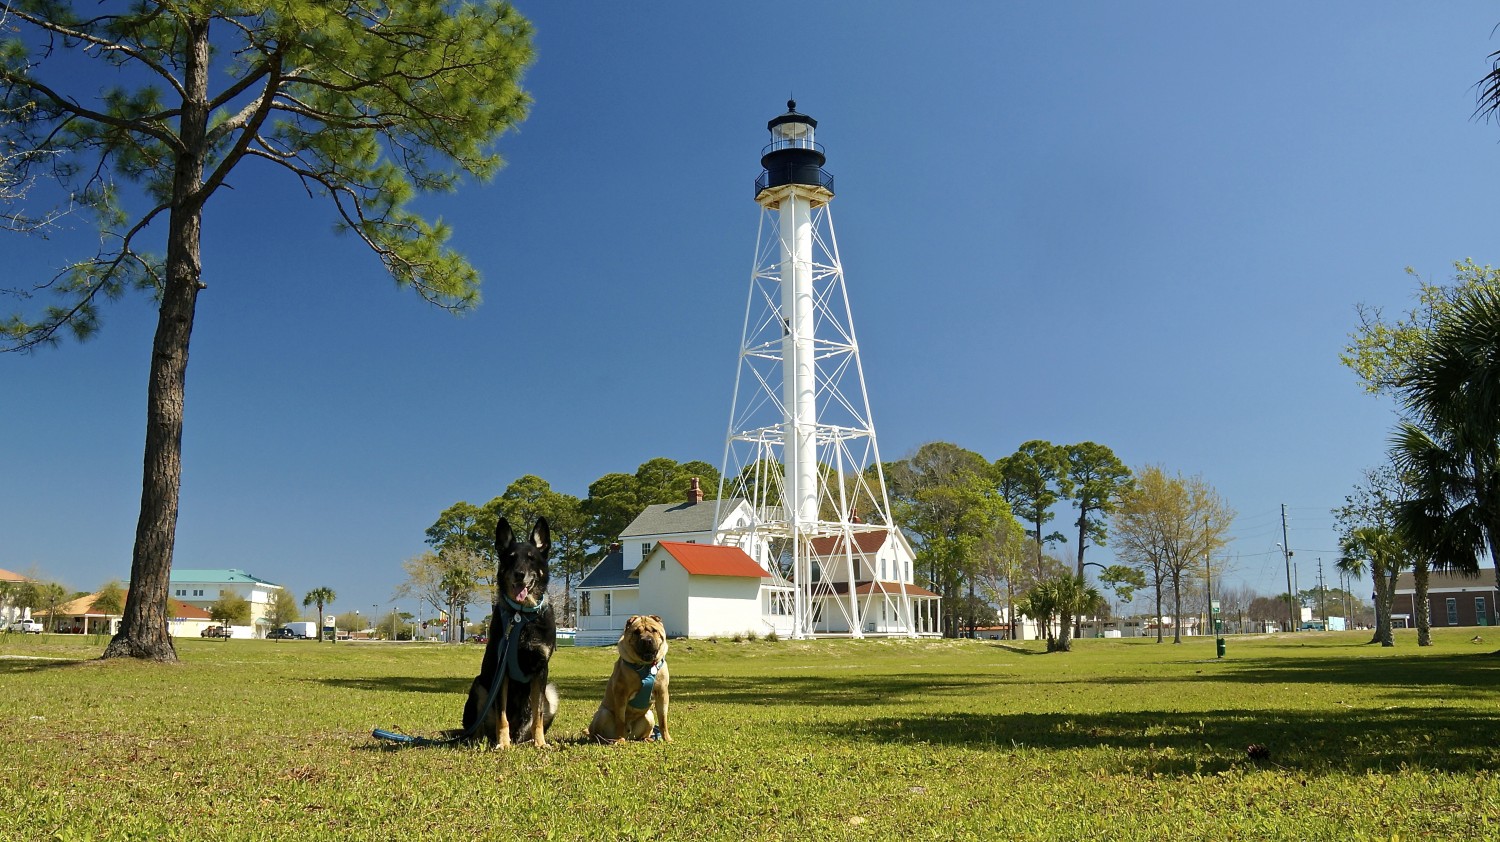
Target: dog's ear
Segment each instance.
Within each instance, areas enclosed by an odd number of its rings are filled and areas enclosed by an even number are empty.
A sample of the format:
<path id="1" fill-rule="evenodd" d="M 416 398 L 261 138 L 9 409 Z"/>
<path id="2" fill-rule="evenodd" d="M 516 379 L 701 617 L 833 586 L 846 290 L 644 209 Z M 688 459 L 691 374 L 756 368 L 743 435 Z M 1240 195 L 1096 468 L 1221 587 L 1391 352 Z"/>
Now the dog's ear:
<path id="1" fill-rule="evenodd" d="M 539 549 L 544 557 L 549 555 L 551 543 L 549 525 L 545 517 L 538 517 L 530 535 L 530 542 Z"/>
<path id="2" fill-rule="evenodd" d="M 659 615 L 651 615 L 651 618 L 659 623 L 664 622 Z"/>
<path id="3" fill-rule="evenodd" d="M 507 519 L 502 516 L 497 523 L 495 536 L 496 548 L 499 553 L 503 555 L 513 550 L 516 540 L 514 533 Z"/>

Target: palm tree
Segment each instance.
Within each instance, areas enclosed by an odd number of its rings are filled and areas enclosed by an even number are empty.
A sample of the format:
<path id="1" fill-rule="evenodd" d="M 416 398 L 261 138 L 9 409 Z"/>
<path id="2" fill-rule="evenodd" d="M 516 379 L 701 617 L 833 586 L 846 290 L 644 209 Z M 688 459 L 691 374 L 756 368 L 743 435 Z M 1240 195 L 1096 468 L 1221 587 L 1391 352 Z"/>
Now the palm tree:
<path id="1" fill-rule="evenodd" d="M 1337 568 L 1353 576 L 1360 577 L 1368 570 L 1374 582 L 1376 621 L 1376 630 L 1371 642 L 1387 647 L 1394 645 L 1391 620 L 1391 612 L 1397 575 L 1408 565 L 1408 548 L 1396 531 L 1375 526 L 1353 528 L 1341 541 L 1341 557 L 1334 563 Z"/>
<path id="2" fill-rule="evenodd" d="M 1016 603 L 1015 609 L 1017 613 L 1031 618 L 1038 623 L 1039 631 L 1044 631 L 1048 652 L 1056 649 L 1054 621 L 1056 614 L 1056 596 L 1053 584 L 1051 580 L 1033 585 Z"/>
<path id="3" fill-rule="evenodd" d="M 336 598 L 336 594 L 331 588 L 319 587 L 308 592 L 303 601 L 304 607 L 316 604 L 318 613 L 318 638 L 321 642 L 324 616 L 323 610 L 325 605 L 333 602 Z"/>
<path id="4" fill-rule="evenodd" d="M 1414 550 L 1430 558 L 1435 568 L 1475 573 L 1483 557 L 1500 547 L 1500 289 L 1478 288 L 1461 293 L 1397 382 L 1405 404 L 1414 418 L 1399 425 L 1392 444 L 1392 459 L 1414 490 L 1396 510 L 1397 528 Z"/>
<path id="5" fill-rule="evenodd" d="M 1073 618 L 1100 612 L 1106 603 L 1100 592 L 1079 576 L 1065 574 L 1036 585 L 1017 603 L 1017 611 L 1032 618 L 1046 628 L 1047 651 L 1071 651 Z"/>

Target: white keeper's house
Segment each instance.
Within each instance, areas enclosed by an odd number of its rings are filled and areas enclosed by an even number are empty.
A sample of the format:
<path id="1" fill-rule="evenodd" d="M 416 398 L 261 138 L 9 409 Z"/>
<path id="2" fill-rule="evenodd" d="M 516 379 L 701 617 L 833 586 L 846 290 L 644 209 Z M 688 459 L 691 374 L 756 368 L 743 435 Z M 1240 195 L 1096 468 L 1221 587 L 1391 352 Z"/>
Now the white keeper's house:
<path id="1" fill-rule="evenodd" d="M 621 534 L 619 541 L 578 586 L 579 599 L 577 645 L 613 645 L 631 614 L 653 614 L 662 617 L 669 637 L 724 637 L 741 634 L 788 636 L 792 630 L 794 586 L 777 571 L 772 548 L 765 540 L 746 535 L 755 513 L 743 499 L 705 500 L 696 477 L 684 503 L 649 505 Z M 916 628 L 920 634 L 939 634 L 938 595 L 913 584 L 912 552 L 900 531 L 859 534 L 852 548 L 831 539 L 815 544 L 814 578 L 826 578 L 828 587 L 818 600 L 850 600 L 846 583 L 851 559 L 857 570 L 854 599 L 865 605 L 866 632 L 882 632 L 897 628 Z M 814 606 L 813 613 L 823 631 L 839 635 L 850 630 L 838 626 L 843 613 Z"/>

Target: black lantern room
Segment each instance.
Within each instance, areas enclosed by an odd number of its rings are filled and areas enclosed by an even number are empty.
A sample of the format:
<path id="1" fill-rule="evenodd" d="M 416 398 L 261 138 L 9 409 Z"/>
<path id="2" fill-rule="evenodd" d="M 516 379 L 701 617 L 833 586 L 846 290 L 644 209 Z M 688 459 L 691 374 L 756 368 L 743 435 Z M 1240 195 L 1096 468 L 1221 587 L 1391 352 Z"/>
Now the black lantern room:
<path id="1" fill-rule="evenodd" d="M 788 112 L 767 122 L 772 141 L 763 149 L 761 164 L 764 171 L 756 181 L 756 195 L 764 190 L 790 184 L 804 185 L 823 188 L 832 194 L 834 178 L 822 168 L 826 160 L 822 145 L 815 142 L 816 119 L 796 111 L 796 101 L 788 100 Z"/>

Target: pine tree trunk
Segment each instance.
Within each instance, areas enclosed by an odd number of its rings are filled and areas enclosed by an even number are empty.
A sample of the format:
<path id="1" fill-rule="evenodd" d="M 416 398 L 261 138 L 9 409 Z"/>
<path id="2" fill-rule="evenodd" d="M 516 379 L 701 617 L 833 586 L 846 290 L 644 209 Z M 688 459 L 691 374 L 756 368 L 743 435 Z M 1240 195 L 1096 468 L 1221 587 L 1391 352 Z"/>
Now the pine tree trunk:
<path id="1" fill-rule="evenodd" d="M 180 497 L 182 434 L 187 360 L 200 278 L 201 203 L 197 191 L 201 186 L 204 166 L 203 153 L 208 116 L 207 85 L 209 45 L 207 20 L 188 22 L 184 80 L 187 91 L 183 104 L 179 135 L 185 150 L 177 156 L 169 221 L 165 280 L 150 367 L 141 507 L 133 549 L 130 586 L 119 631 L 101 657 L 128 657 L 174 663 L 177 658 L 168 630 L 166 611 Z"/>
<path id="2" fill-rule="evenodd" d="M 1413 612 L 1418 633 L 1417 640 L 1419 646 L 1431 646 L 1431 614 L 1428 594 L 1430 566 L 1427 559 L 1419 557 L 1414 566 L 1414 592 Z"/>

